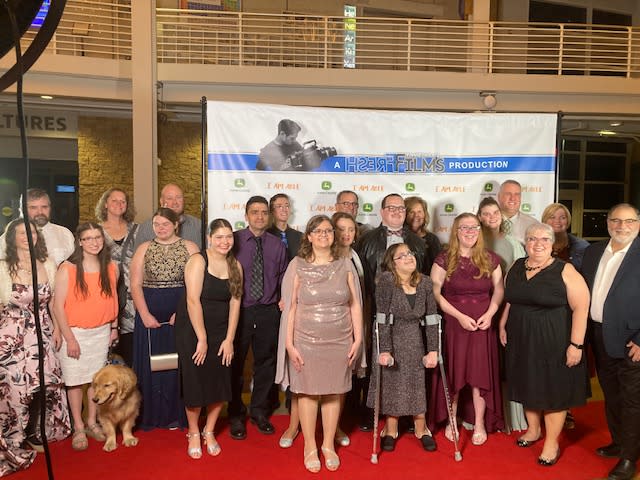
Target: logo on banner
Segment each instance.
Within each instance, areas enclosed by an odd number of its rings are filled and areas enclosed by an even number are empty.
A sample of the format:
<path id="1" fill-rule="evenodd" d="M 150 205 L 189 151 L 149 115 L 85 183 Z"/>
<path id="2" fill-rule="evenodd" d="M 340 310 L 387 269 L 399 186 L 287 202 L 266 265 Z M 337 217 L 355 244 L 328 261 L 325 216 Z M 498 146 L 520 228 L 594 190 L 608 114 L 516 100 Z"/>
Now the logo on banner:
<path id="1" fill-rule="evenodd" d="M 368 213 L 374 212 L 373 211 L 373 204 L 371 203 L 364 203 L 362 209 L 363 207 L 363 212 Z"/>
<path id="2" fill-rule="evenodd" d="M 531 209 L 531 204 L 527 203 L 523 203 L 521 206 L 521 210 L 526 213 L 527 213 L 531 212 L 532 208 Z"/>
<path id="3" fill-rule="evenodd" d="M 234 186 L 237 188 L 244 188 L 246 184 L 245 180 L 241 178 L 238 178 L 234 180 Z"/>
<path id="4" fill-rule="evenodd" d="M 329 181 L 323 181 L 321 184 L 321 189 L 327 191 L 332 189 L 332 183 Z"/>
<path id="5" fill-rule="evenodd" d="M 446 203 L 444 207 L 444 212 L 447 213 L 453 213 L 455 209 L 455 207 L 453 203 Z"/>
<path id="6" fill-rule="evenodd" d="M 234 230 L 240 230 L 245 228 L 245 226 L 246 226 L 244 221 L 236 221 L 234 224 Z"/>
<path id="7" fill-rule="evenodd" d="M 405 184 L 405 190 L 408 192 L 415 192 L 416 188 L 414 183 L 409 182 Z"/>
<path id="8" fill-rule="evenodd" d="M 484 186 L 484 192 L 490 193 L 493 192 L 494 187 L 492 183 L 490 182 L 486 182 Z"/>

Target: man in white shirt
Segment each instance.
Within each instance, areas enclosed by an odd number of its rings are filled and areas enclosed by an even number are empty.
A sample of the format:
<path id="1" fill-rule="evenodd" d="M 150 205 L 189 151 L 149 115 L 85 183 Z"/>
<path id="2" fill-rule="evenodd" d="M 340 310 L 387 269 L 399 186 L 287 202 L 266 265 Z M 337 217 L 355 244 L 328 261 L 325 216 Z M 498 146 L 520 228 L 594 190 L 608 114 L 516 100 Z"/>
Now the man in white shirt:
<path id="1" fill-rule="evenodd" d="M 169 183 L 162 188 L 160 196 L 160 207 L 165 207 L 174 211 L 179 217 L 179 227 L 178 236 L 185 239 L 192 241 L 202 248 L 201 223 L 200 219 L 184 213 L 184 196 L 182 188 L 176 184 Z M 134 245 L 136 249 L 143 243 L 155 239 L 155 234 L 152 227 L 152 219 L 149 219 L 139 226 Z"/>
<path id="2" fill-rule="evenodd" d="M 608 480 L 630 480 L 635 474 L 637 461 L 640 456 L 640 312 L 635 301 L 640 291 L 640 219 L 638 210 L 630 204 L 619 204 L 612 208 L 607 215 L 607 223 L 610 240 L 597 243 L 586 249 L 581 269 L 591 291 L 590 324 L 591 336 L 598 377 L 605 399 L 605 411 L 612 442 L 608 445 L 597 448 L 596 453 L 601 456 L 619 458 L 618 462 L 608 475 Z"/>
<path id="3" fill-rule="evenodd" d="M 65 227 L 50 222 L 51 208 L 51 202 L 47 192 L 39 188 L 30 188 L 26 192 L 27 217 L 39 227 L 44 237 L 49 258 L 53 259 L 57 266 L 69 257 L 74 250 L 75 246 L 75 242 L 73 233 Z M 0 238 L 0 258 L 5 258 L 6 244 L 4 233 Z"/>
<path id="4" fill-rule="evenodd" d="M 501 184 L 497 199 L 502 213 L 503 219 L 504 230 L 519 242 L 524 245 L 524 239 L 525 233 L 528 227 L 538 222 L 535 218 L 530 215 L 520 212 L 521 200 L 521 184 L 515 180 L 507 180 Z"/>

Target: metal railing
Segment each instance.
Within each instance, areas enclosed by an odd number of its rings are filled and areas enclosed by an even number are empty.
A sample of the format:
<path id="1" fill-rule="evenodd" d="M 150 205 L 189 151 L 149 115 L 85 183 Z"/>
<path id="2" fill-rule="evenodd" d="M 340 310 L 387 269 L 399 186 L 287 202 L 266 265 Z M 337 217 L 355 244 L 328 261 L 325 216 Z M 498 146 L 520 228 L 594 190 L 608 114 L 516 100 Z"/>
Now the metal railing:
<path id="1" fill-rule="evenodd" d="M 551 74 L 556 75 L 597 75 L 631 77 L 640 77 L 640 28 L 573 24 L 492 22 L 478 23 L 463 21 L 360 17 L 355 21 L 355 69 L 458 72 Z M 173 9 L 156 9 L 158 63 L 317 68 L 322 69 L 345 69 L 345 36 L 350 32 L 345 18 L 286 14 L 281 15 Z M 130 60 L 131 56 L 131 0 L 96 1 L 90 0 L 68 0 L 61 23 L 47 51 L 56 54 Z M 24 47 L 28 45 L 35 33 L 31 30 L 23 39 Z"/>

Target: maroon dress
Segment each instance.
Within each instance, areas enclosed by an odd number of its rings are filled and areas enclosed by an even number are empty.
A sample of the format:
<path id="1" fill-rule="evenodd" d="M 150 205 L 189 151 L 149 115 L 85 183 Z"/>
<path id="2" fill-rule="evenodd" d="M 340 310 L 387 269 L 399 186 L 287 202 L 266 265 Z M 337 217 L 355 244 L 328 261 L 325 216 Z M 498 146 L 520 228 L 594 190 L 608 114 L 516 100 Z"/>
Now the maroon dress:
<path id="1" fill-rule="evenodd" d="M 471 387 L 477 387 L 486 402 L 485 426 L 488 433 L 504 428 L 499 367 L 497 327 L 493 322 L 488 330 L 469 331 L 462 328 L 457 319 L 450 315 L 444 314 L 444 336 L 443 340 L 446 372 L 451 397 L 459 392 L 458 415 L 464 422 L 475 424 Z M 489 307 L 493 289 L 491 277 L 473 278 L 478 276 L 479 270 L 468 258 L 460 257 L 458 266 L 449 279 L 445 280 L 442 290 L 443 297 L 456 309 L 474 319 L 478 319 Z M 439 369 L 434 369 L 429 416 L 429 426 L 434 427 L 447 419 L 447 408 Z M 443 251 L 437 256 L 434 263 L 447 270 L 447 252 Z M 500 258 L 491 251 L 487 250 L 490 258 L 492 271 L 500 264 Z"/>

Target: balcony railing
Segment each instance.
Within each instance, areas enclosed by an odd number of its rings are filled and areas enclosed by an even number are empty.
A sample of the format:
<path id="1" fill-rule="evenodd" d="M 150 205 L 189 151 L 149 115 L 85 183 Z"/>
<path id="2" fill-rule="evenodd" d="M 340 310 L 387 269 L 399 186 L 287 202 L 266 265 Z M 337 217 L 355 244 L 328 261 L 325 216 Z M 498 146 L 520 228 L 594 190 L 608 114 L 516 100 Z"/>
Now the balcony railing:
<path id="1" fill-rule="evenodd" d="M 241 13 L 175 9 L 156 9 L 158 63 L 345 69 L 345 37 L 355 34 L 355 63 L 349 66 L 358 69 L 488 73 L 492 74 L 515 73 L 565 75 L 594 75 L 640 77 L 640 28 L 594 25 L 547 23 L 479 22 L 361 17 L 350 23 L 343 17 Z M 47 52 L 56 54 L 131 60 L 131 6 L 129 0 L 111 1 L 69 0 L 60 25 Z M 30 31 L 23 40 L 26 47 L 35 34 Z"/>

